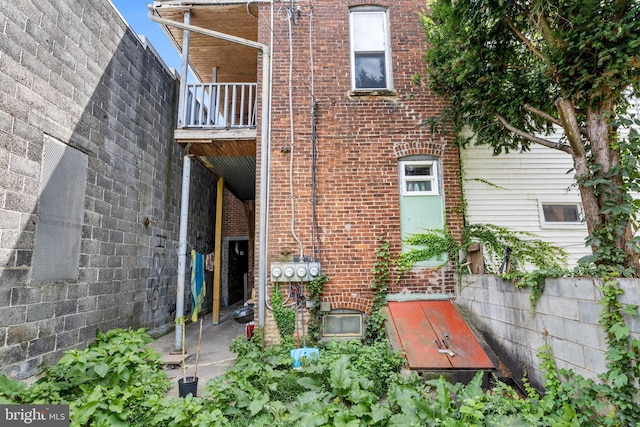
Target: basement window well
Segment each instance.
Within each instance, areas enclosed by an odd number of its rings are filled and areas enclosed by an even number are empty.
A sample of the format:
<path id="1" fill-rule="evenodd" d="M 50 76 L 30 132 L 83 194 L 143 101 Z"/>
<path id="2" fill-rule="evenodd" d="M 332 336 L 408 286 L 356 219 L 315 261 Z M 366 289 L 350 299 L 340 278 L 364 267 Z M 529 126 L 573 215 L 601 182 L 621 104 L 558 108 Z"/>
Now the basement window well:
<path id="1" fill-rule="evenodd" d="M 330 338 L 330 337 L 349 338 L 361 338 L 364 336 L 363 329 L 363 313 L 357 310 L 341 309 L 336 309 L 328 313 L 323 320 L 323 337 Z"/>

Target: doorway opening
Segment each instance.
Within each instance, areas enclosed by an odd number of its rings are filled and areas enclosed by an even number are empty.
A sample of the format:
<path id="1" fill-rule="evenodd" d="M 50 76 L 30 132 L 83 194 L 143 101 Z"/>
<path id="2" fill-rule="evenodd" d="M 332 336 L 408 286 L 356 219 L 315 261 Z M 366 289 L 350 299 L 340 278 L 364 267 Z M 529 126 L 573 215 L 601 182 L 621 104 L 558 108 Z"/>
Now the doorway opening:
<path id="1" fill-rule="evenodd" d="M 249 255 L 248 251 L 249 247 L 248 243 L 248 238 L 228 240 L 226 247 L 227 253 L 226 291 L 227 296 L 226 307 L 236 303 L 245 301 L 249 298 L 248 293 L 249 292 L 248 285 Z"/>

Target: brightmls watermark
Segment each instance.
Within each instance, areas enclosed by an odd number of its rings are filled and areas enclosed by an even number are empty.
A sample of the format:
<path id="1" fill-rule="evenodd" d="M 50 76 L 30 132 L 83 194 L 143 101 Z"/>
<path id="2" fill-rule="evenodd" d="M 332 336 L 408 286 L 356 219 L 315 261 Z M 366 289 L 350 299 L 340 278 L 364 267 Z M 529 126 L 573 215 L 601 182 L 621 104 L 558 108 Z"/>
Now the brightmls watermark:
<path id="1" fill-rule="evenodd" d="M 56 427 L 67 427 L 70 425 L 69 418 L 69 404 L 49 405 L 34 405 L 12 404 L 0 404 L 0 425 L 3 427 L 26 426 L 24 425 L 39 427 L 39 426 Z"/>

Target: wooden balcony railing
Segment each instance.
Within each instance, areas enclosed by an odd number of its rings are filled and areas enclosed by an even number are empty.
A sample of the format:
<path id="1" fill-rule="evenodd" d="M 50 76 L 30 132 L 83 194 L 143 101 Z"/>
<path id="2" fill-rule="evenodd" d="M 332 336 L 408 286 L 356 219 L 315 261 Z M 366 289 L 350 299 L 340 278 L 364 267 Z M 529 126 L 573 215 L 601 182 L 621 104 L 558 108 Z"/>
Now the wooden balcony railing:
<path id="1" fill-rule="evenodd" d="M 187 83 L 186 100 L 182 117 L 182 128 L 220 129 L 239 128 L 250 128 L 256 126 L 257 99 L 256 94 L 257 83 Z"/>

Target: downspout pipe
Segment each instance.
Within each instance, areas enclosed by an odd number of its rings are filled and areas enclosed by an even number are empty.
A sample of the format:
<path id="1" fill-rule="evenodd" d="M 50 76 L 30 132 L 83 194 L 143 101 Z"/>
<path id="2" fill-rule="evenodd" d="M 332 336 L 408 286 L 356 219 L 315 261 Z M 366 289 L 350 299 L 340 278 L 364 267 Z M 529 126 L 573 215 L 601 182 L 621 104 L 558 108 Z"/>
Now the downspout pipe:
<path id="1" fill-rule="evenodd" d="M 184 321 L 177 321 L 184 316 L 184 298 L 186 267 L 187 241 L 189 202 L 191 166 L 191 155 L 189 155 L 188 150 L 183 159 L 182 187 L 179 231 L 178 252 L 178 268 L 176 304 L 176 323 L 175 328 L 174 351 L 179 351 L 182 347 L 182 331 L 184 327 Z"/>
<path id="2" fill-rule="evenodd" d="M 189 56 L 188 56 L 190 40 L 190 31 L 185 30 L 183 34 L 182 53 L 183 51 L 181 67 L 180 92 L 178 110 L 178 128 L 184 128 L 186 125 L 186 101 L 182 95 L 186 93 L 187 89 L 188 72 Z M 184 23 L 189 25 L 191 21 L 191 12 L 187 9 L 184 14 Z"/>
<path id="3" fill-rule="evenodd" d="M 260 205 L 259 218 L 259 251 L 258 282 L 259 290 L 258 294 L 259 316 L 259 325 L 264 326 L 265 321 L 266 301 L 267 263 L 268 251 L 267 247 L 268 239 L 268 205 L 270 166 L 270 115 L 271 79 L 270 48 L 264 44 L 211 30 L 158 17 L 154 13 L 153 5 L 148 5 L 148 16 L 150 20 L 162 25 L 170 26 L 239 44 L 257 49 L 262 52 L 262 85 L 261 102 L 262 116 L 261 131 L 260 188 L 259 201 Z M 185 96 L 182 92 L 179 96 Z"/>
<path id="4" fill-rule="evenodd" d="M 182 339 L 185 325 L 185 321 L 178 321 L 178 319 L 182 319 L 184 315 L 184 304 L 186 265 L 188 220 L 188 214 L 190 187 L 191 161 L 189 154 L 189 150 L 190 146 L 188 146 L 183 160 L 183 167 L 179 231 L 178 250 L 178 264 L 176 294 L 176 319 L 174 343 L 174 352 L 180 351 L 183 347 Z M 188 56 L 190 37 L 189 31 L 184 31 L 183 40 L 183 52 L 187 52 L 182 56 L 181 75 L 185 77 L 180 79 L 180 94 L 185 94 L 188 68 Z M 178 115 L 178 127 L 181 128 L 185 125 L 183 123 L 185 103 L 183 96 L 179 96 Z M 191 13 L 187 10 L 184 15 L 184 23 L 190 24 Z"/>

